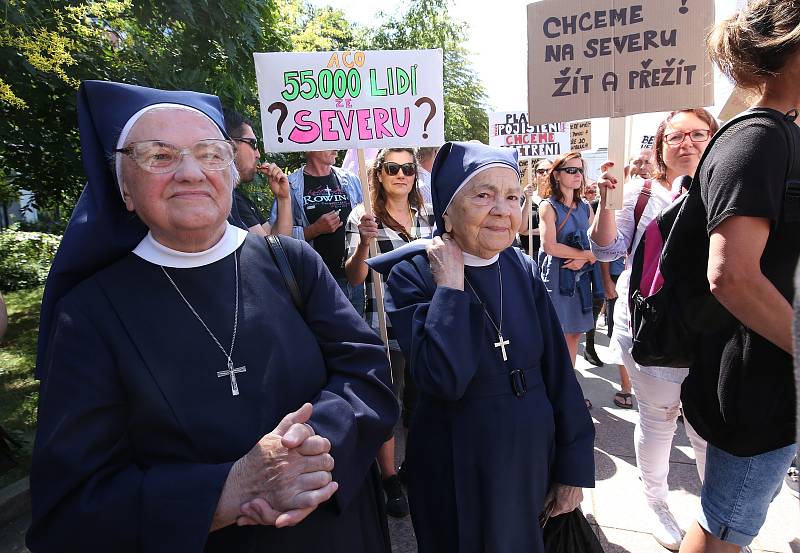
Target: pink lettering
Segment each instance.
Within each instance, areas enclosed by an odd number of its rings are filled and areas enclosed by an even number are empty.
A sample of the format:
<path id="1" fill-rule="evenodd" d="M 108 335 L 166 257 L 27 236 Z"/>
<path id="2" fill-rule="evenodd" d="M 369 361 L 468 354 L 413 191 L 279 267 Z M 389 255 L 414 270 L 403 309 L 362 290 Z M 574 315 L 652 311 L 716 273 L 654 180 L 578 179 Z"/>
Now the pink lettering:
<path id="1" fill-rule="evenodd" d="M 410 120 L 410 108 L 404 108 L 405 120 L 403 124 L 400 124 L 397 117 L 397 112 L 396 108 L 391 108 L 392 120 L 392 124 L 395 131 L 397 137 L 404 137 L 407 133 L 409 128 Z"/>
<path id="2" fill-rule="evenodd" d="M 341 125 L 343 132 L 345 140 L 349 140 L 351 136 L 353 125 L 353 113 L 351 110 L 348 114 L 347 120 L 345 122 L 344 116 L 342 112 L 337 112 L 337 116 Z"/>
<path id="3" fill-rule="evenodd" d="M 380 139 L 386 136 L 393 137 L 393 134 L 385 127 L 385 123 L 389 121 L 389 114 L 387 110 L 383 108 L 374 108 L 375 128 L 375 138 Z"/>
<path id="4" fill-rule="evenodd" d="M 339 133 L 332 128 L 332 121 L 336 116 L 337 112 L 333 110 L 322 110 L 320 113 L 320 118 L 322 130 L 322 141 L 334 141 L 339 140 Z"/>
<path id="5" fill-rule="evenodd" d="M 373 138 L 372 130 L 369 125 L 370 115 L 371 117 L 370 110 L 366 109 L 360 109 L 356 111 L 356 115 L 358 127 L 358 135 L 360 140 L 369 140 Z"/>
<path id="6" fill-rule="evenodd" d="M 320 127 L 315 123 L 307 119 L 312 113 L 307 110 L 301 110 L 296 113 L 294 118 L 296 126 L 289 135 L 289 139 L 294 142 L 300 144 L 306 144 L 314 142 L 320 136 Z"/>

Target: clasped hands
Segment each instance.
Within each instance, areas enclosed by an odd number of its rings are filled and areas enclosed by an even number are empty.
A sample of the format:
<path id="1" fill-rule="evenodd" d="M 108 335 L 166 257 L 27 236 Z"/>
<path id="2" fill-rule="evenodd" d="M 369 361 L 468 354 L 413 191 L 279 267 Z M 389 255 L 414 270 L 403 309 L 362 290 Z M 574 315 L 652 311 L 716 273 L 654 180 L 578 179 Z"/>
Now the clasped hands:
<path id="1" fill-rule="evenodd" d="M 330 499 L 338 488 L 338 484 L 332 480 L 333 458 L 329 453 L 331 445 L 328 439 L 316 434 L 307 421 L 311 418 L 312 406 L 307 402 L 298 410 L 285 416 L 272 432 L 263 436 L 253 448 L 233 465 L 224 486 L 215 515 L 212 530 L 234 523 L 241 526 L 250 525 L 273 525 L 277 527 L 293 526 L 299 523 L 322 503 Z"/>

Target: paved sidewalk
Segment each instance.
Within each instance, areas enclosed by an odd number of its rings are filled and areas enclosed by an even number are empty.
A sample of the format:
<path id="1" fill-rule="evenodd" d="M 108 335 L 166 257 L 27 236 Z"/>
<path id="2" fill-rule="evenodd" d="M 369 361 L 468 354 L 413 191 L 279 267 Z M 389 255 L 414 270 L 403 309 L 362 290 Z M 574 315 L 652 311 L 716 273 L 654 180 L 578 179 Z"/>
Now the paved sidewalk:
<path id="1" fill-rule="evenodd" d="M 596 430 L 595 452 L 596 474 L 596 489 L 585 491 L 582 509 L 598 535 L 606 553 L 667 553 L 647 532 L 647 509 L 638 476 L 633 443 L 633 433 L 638 414 L 636 410 L 620 409 L 612 403 L 613 394 L 619 390 L 619 374 L 615 365 L 593 367 L 579 355 L 578 360 L 579 380 L 585 394 L 593 403 L 592 414 Z M 693 452 L 685 433 L 683 424 L 679 422 L 670 460 L 669 489 L 669 504 L 681 527 L 686 529 L 694 519 L 699 507 L 700 482 L 696 471 Z M 774 553 L 800 553 L 800 501 L 789 493 L 785 484 L 778 497 L 773 501 L 764 527 L 752 546 L 753 552 Z M 404 519 L 389 519 L 394 553 L 417 553 L 409 516 Z M 602 359 L 609 358 L 606 346 L 609 342 L 602 330 L 598 329 L 596 350 Z"/>

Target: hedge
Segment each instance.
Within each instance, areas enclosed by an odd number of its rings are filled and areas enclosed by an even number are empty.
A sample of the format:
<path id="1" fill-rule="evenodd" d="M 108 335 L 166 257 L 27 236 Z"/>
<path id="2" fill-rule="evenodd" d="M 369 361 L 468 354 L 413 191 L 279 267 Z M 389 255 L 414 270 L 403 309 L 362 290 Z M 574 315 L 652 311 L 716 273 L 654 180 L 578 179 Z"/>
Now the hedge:
<path id="1" fill-rule="evenodd" d="M 43 284 L 46 279 L 61 238 L 61 236 L 39 232 L 22 232 L 13 227 L 0 232 L 0 290 L 7 291 L 24 289 Z"/>

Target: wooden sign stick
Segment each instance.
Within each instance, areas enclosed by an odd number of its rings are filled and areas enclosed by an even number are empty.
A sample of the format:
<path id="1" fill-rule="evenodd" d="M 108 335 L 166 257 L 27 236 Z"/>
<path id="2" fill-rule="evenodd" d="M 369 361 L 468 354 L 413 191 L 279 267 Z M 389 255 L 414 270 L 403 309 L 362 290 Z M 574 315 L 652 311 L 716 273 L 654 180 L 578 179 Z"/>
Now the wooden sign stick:
<path id="1" fill-rule="evenodd" d="M 386 352 L 388 357 L 389 352 L 388 335 L 385 317 L 385 310 L 383 300 L 383 290 L 381 274 L 371 268 L 372 276 L 374 287 L 374 299 L 377 309 L 380 337 L 384 343 Z M 364 209 L 366 214 L 373 215 L 371 202 L 371 198 L 365 159 L 364 150 L 360 147 L 357 151 L 359 170 L 359 176 L 361 183 Z M 375 257 L 378 253 L 376 240 L 371 240 L 369 246 L 369 257 Z"/>
<path id="2" fill-rule="evenodd" d="M 533 202 L 532 198 L 526 196 L 526 199 L 529 203 L 529 210 L 528 241 L 529 243 L 528 248 L 530 257 L 533 257 L 533 231 L 532 227 L 533 221 L 533 210 L 532 206 Z M 527 186 L 529 189 L 532 185 L 532 178 L 533 168 L 532 160 L 528 158 L 527 163 L 528 167 L 527 174 Z"/>
<path id="3" fill-rule="evenodd" d="M 614 190 L 609 190 L 607 194 L 605 205 L 607 209 L 618 210 L 622 209 L 624 193 L 623 187 L 624 181 L 624 166 L 627 160 L 628 144 L 631 134 L 631 117 L 619 117 L 615 118 L 611 118 L 609 124 L 609 134 L 608 151 L 609 159 L 616 164 L 609 171 L 613 177 L 617 178 L 618 184 Z"/>

